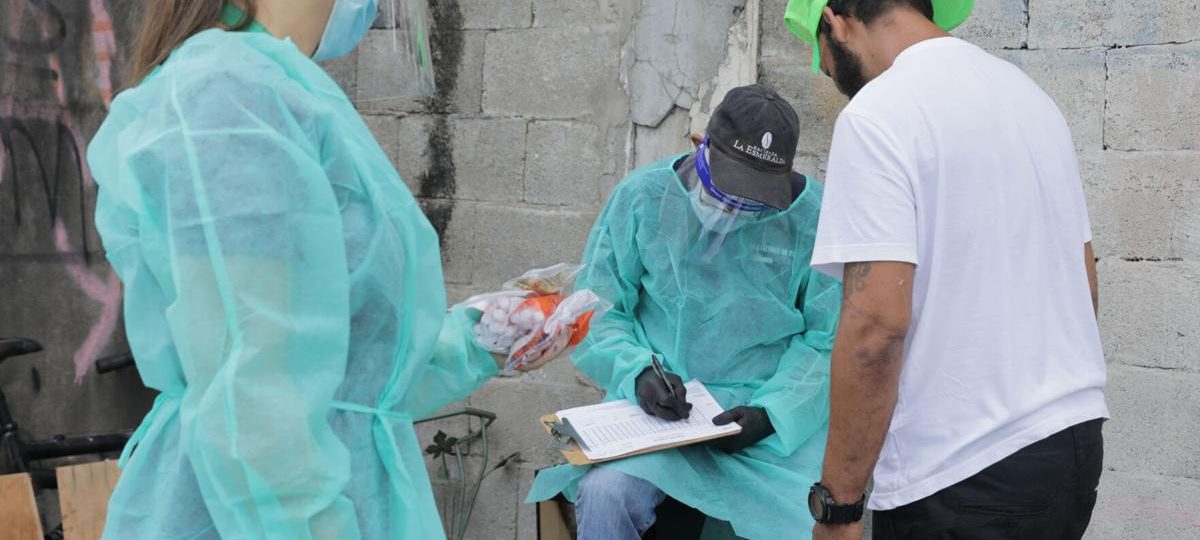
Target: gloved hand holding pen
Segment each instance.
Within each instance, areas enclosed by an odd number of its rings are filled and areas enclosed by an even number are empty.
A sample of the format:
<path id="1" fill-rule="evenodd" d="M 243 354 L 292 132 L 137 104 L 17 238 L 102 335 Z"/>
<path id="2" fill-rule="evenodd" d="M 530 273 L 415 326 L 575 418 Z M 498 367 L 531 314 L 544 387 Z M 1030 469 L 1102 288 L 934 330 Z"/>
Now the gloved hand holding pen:
<path id="1" fill-rule="evenodd" d="M 689 417 L 692 405 L 686 401 L 686 389 L 680 376 L 664 371 L 654 358 L 652 366 L 646 368 L 637 378 L 635 384 L 635 391 L 638 404 L 646 413 L 670 421 L 685 419 Z"/>

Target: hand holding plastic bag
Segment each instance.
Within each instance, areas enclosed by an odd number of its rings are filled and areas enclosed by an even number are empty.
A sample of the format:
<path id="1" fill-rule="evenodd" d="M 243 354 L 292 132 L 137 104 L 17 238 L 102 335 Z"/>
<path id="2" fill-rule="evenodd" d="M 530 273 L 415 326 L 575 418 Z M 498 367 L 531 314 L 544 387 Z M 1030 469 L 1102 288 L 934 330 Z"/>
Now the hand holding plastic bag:
<path id="1" fill-rule="evenodd" d="M 468 307 L 481 312 L 480 320 L 473 330 L 476 342 L 488 351 L 507 356 L 505 371 L 537 369 L 579 343 L 587 334 L 591 318 L 610 309 L 611 305 L 588 290 L 569 292 L 582 265 L 559 264 L 548 268 L 531 270 L 519 278 L 506 283 L 502 291 L 473 297 L 464 302 Z"/>

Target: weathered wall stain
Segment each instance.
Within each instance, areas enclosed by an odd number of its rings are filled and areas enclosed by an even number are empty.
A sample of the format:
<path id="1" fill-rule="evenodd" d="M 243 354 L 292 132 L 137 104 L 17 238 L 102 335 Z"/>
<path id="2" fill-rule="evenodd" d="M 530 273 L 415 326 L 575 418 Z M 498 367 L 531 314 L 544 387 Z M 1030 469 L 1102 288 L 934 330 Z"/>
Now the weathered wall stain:
<path id="1" fill-rule="evenodd" d="M 431 43 L 435 69 L 436 95 L 428 99 L 425 105 L 428 111 L 435 113 L 433 124 L 428 136 L 428 144 L 430 155 L 429 167 L 418 179 L 418 197 L 422 202 L 422 209 L 438 234 L 444 247 L 446 239 L 446 232 L 453 217 L 455 188 L 455 165 L 453 161 L 453 130 L 448 116 L 452 111 L 463 45 L 463 36 L 457 29 L 462 28 L 462 15 L 456 0 L 433 0 L 430 5 L 435 29 Z"/>

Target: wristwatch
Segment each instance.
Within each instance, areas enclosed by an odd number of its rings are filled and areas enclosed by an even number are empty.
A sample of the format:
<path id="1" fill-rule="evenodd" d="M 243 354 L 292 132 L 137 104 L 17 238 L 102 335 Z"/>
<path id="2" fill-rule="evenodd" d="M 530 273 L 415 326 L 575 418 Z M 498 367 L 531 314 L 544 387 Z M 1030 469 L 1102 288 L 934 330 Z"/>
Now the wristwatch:
<path id="1" fill-rule="evenodd" d="M 811 487 L 808 500 L 810 512 L 816 522 L 824 524 L 848 524 L 862 520 L 866 498 L 865 494 L 858 502 L 851 504 L 838 504 L 834 499 L 830 491 L 818 482 Z"/>

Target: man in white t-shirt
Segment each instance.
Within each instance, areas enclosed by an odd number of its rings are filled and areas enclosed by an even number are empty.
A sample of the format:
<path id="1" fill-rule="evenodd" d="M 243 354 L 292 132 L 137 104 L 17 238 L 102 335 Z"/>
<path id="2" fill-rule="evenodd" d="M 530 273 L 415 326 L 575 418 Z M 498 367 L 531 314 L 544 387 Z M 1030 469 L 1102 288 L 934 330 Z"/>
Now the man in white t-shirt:
<path id="1" fill-rule="evenodd" d="M 813 538 L 860 538 L 863 493 L 873 470 L 874 538 L 1080 538 L 1089 523 L 1102 465 L 1101 423 L 1108 415 L 1104 394 L 1106 374 L 1096 319 L 1097 291 L 1089 221 L 1069 127 L 1051 99 L 1018 68 L 946 33 L 970 14 L 972 0 L 791 0 L 786 19 L 792 30 L 822 53 L 816 63 L 851 100 L 836 122 L 813 261 L 813 269 L 844 279 L 843 308 L 832 358 L 830 430 L 821 482 L 811 487 L 809 503 L 817 522 Z"/>

